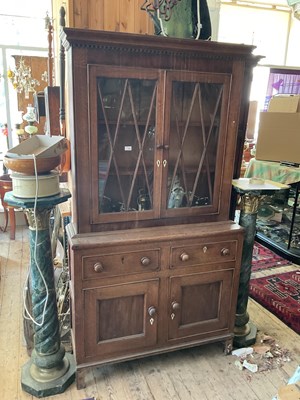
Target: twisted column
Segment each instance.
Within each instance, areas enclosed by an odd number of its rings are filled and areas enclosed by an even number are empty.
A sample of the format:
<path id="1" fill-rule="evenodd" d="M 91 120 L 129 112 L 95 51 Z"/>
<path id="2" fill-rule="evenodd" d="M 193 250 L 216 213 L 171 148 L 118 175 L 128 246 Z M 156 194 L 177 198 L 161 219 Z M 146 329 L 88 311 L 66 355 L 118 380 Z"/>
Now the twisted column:
<path id="1" fill-rule="evenodd" d="M 22 368 L 21 382 L 23 390 L 37 397 L 44 397 L 62 393 L 73 381 L 75 377 L 75 364 L 73 355 L 66 353 L 64 347 L 61 343 L 60 336 L 53 265 L 50 232 L 50 215 L 52 210 L 56 205 L 65 201 L 70 197 L 69 191 L 64 189 L 57 195 L 43 198 L 33 199 L 17 198 L 13 196 L 13 192 L 8 192 L 5 198 L 8 204 L 22 208 L 27 217 L 29 225 L 30 253 L 30 286 L 32 308 L 29 312 L 30 317 L 33 321 L 34 337 L 34 347 L 30 359 Z"/>
<path id="2" fill-rule="evenodd" d="M 68 367 L 68 363 L 61 365 L 65 352 L 60 342 L 60 337 L 54 277 L 54 271 L 52 261 L 51 243 L 49 229 L 49 221 L 52 207 L 40 209 L 34 213 L 34 209 L 25 209 L 25 213 L 27 217 L 29 225 L 30 253 L 30 279 L 32 298 L 32 316 L 34 320 L 34 348 L 32 358 L 31 374 L 37 381 L 43 381 L 45 378 L 44 368 L 50 369 L 55 367 L 60 366 L 59 370 L 56 374 L 62 376 Z"/>

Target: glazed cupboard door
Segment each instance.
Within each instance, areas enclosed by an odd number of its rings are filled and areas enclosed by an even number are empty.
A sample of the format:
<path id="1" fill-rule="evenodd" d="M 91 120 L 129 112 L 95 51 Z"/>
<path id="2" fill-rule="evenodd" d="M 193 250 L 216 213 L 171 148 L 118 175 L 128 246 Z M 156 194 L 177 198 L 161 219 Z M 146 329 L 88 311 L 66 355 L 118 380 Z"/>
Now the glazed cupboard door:
<path id="1" fill-rule="evenodd" d="M 217 214 L 220 208 L 222 185 L 222 173 L 224 166 L 225 149 L 227 130 L 227 118 L 230 88 L 231 76 L 224 74 L 200 73 L 173 71 L 175 72 L 167 72 L 166 82 L 166 99 L 170 99 L 166 102 L 165 119 L 165 133 L 164 142 L 161 147 L 162 155 L 162 166 L 164 179 L 162 195 L 162 215 L 169 217 L 180 216 L 189 216 L 203 214 Z"/>
<path id="2" fill-rule="evenodd" d="M 157 217 L 158 201 L 154 195 L 157 170 L 155 156 L 157 136 L 161 130 L 158 115 L 161 108 L 157 106 L 160 97 L 159 72 L 152 70 L 100 66 L 90 65 L 89 72 L 90 97 L 89 101 L 90 121 L 90 143 L 92 183 L 91 187 L 92 205 L 91 209 L 92 223 L 105 223 L 151 219 Z"/>

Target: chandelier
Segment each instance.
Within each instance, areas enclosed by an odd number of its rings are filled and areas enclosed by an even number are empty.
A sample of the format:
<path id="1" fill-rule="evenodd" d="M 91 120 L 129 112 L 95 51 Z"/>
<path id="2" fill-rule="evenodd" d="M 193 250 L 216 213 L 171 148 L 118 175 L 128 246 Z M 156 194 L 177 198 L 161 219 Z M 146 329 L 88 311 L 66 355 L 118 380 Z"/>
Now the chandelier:
<path id="1" fill-rule="evenodd" d="M 7 76 L 10 80 L 15 90 L 19 93 L 25 92 L 24 93 L 27 100 L 30 92 L 36 92 L 35 87 L 41 84 L 40 82 L 32 77 L 31 72 L 31 68 L 25 64 L 25 62 L 21 56 L 21 58 L 18 66 L 13 72 L 10 68 L 7 72 Z"/>

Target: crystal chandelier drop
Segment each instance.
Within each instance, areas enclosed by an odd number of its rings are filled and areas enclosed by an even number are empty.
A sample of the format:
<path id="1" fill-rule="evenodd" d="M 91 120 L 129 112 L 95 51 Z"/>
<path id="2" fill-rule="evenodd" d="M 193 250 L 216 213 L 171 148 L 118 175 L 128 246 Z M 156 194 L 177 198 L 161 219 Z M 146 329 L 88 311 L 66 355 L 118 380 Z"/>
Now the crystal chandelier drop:
<path id="1" fill-rule="evenodd" d="M 19 64 L 19 65 L 13 72 L 10 68 L 7 73 L 8 78 L 10 79 L 13 85 L 14 89 L 16 89 L 18 93 L 20 93 L 24 92 L 26 100 L 27 99 L 29 98 L 29 93 L 32 92 L 36 92 L 35 87 L 41 84 L 40 83 L 40 82 L 32 77 L 31 72 L 31 68 L 26 65 L 25 66 L 25 62 L 21 56 L 21 58 Z"/>

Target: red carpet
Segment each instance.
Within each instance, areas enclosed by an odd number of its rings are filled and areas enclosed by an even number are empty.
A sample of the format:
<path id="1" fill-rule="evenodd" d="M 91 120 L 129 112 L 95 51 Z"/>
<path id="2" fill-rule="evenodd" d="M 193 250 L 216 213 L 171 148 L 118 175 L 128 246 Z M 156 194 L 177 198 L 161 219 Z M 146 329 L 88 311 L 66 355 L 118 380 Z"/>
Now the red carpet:
<path id="1" fill-rule="evenodd" d="M 279 267 L 292 264 L 290 261 L 286 260 L 275 253 L 264 246 L 256 242 L 254 244 L 252 263 L 252 272 L 254 272 L 269 268 Z"/>
<path id="2" fill-rule="evenodd" d="M 283 322 L 294 330 L 295 332 L 300 333 L 300 270 L 278 274 L 255 279 L 251 279 L 249 290 L 250 297 L 251 297 L 280 319 Z"/>

